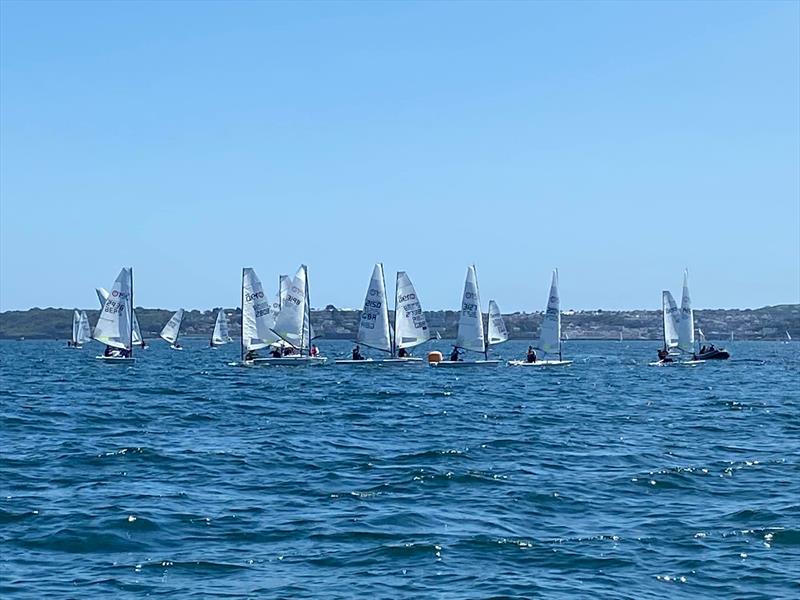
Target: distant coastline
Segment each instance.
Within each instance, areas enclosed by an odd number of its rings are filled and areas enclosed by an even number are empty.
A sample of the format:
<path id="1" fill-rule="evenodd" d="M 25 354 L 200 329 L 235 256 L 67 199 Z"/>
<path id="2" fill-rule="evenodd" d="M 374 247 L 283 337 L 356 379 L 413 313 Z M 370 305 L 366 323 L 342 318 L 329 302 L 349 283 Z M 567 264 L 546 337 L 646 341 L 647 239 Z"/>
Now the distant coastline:
<path id="1" fill-rule="evenodd" d="M 772 340 L 783 339 L 787 330 L 795 339 L 800 339 L 800 303 L 751 309 L 708 309 L 695 311 L 695 322 L 709 340 L 729 340 L 732 333 L 735 340 Z M 661 312 L 653 310 L 597 311 L 564 311 L 562 319 L 564 337 L 573 340 L 618 340 L 621 333 L 624 340 L 657 340 L 661 338 Z M 51 308 L 34 308 L 24 311 L 8 311 L 0 313 L 0 339 L 66 339 L 70 336 L 73 309 Z M 319 337 L 329 339 L 354 339 L 358 326 L 359 310 L 340 310 L 328 305 L 325 309 L 312 311 L 312 322 Z M 504 315 L 511 339 L 531 339 L 538 336 L 542 313 L 512 313 Z M 183 336 L 210 336 L 216 313 L 215 309 L 203 311 L 197 310 L 186 311 L 182 328 Z M 136 308 L 136 313 L 145 339 L 156 337 L 173 312 L 162 309 Z M 444 338 L 455 338 L 459 311 L 444 310 L 425 312 L 433 336 L 437 332 Z M 224 309 L 229 316 L 232 337 L 238 336 L 240 331 L 240 308 Z M 91 324 L 96 322 L 99 311 L 95 309 L 87 311 Z"/>

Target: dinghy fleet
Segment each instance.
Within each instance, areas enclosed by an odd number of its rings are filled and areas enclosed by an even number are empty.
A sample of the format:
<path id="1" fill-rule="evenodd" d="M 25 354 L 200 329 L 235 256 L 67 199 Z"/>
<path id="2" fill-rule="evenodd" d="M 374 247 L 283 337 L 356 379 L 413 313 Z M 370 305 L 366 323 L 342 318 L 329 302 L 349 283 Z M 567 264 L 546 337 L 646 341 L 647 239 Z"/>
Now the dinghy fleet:
<path id="1" fill-rule="evenodd" d="M 270 300 L 254 268 L 242 269 L 240 360 L 229 364 L 237 366 L 316 366 L 326 364 L 328 360 L 312 341 L 315 337 L 311 317 L 308 269 L 302 264 L 293 277 L 281 274 L 275 294 Z M 335 365 L 366 366 L 425 364 L 424 358 L 411 355 L 411 350 L 441 335 L 431 333 L 417 292 L 406 271 L 396 272 L 394 311 L 390 314 L 383 264 L 374 265 L 365 296 L 351 358 L 333 360 Z M 134 348 L 146 348 L 133 307 L 133 268 L 122 268 L 109 292 L 102 288 L 96 290 L 102 309 L 93 332 L 86 313 L 75 311 L 69 348 L 80 348 L 92 339 L 105 345 L 105 352 L 96 359 L 112 363 L 127 364 L 134 362 Z M 446 359 L 439 351 L 427 352 L 427 364 L 437 369 L 496 367 L 501 361 L 490 357 L 491 346 L 507 341 L 509 336 L 498 305 L 494 299 L 489 301 L 485 320 L 480 297 L 476 266 L 468 266 L 462 295 L 457 336 L 452 352 Z M 696 348 L 694 321 L 688 284 L 688 272 L 685 271 L 680 310 L 670 291 L 662 291 L 663 345 L 653 366 L 696 365 L 708 360 L 729 358 L 729 352 L 712 344 Z M 558 270 L 554 269 L 538 341 L 529 346 L 524 359 L 506 361 L 510 367 L 564 367 L 573 363 L 563 357 Z M 182 350 L 179 339 L 184 310 L 178 309 L 158 334 L 174 350 Z M 219 308 L 208 346 L 213 349 L 233 341 L 229 333 L 228 319 L 223 309 Z M 362 347 L 379 354 L 367 357 L 362 351 Z"/>

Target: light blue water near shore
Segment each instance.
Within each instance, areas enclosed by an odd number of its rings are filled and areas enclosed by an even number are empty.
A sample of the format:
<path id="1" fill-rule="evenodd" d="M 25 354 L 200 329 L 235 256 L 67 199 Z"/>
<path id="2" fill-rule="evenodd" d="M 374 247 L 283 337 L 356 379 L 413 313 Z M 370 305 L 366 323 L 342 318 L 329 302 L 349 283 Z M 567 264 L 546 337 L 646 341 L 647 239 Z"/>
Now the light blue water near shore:
<path id="1" fill-rule="evenodd" d="M 652 368 L 656 342 L 573 342 L 565 350 L 577 362 L 566 369 L 500 369 L 453 372 L 427 368 L 322 367 L 310 369 L 229 367 L 225 363 L 238 357 L 237 344 L 212 352 L 203 340 L 185 340 L 185 352 L 173 352 L 155 341 L 132 369 L 95 362 L 98 344 L 80 351 L 63 350 L 58 342 L 0 342 L 0 592 L 4 598 L 253 597 L 407 597 L 796 598 L 800 589 L 800 344 L 732 343 L 733 360 L 687 368 Z M 521 357 L 527 344 L 513 341 L 497 351 L 502 358 Z M 346 353 L 351 346 L 343 342 L 320 342 L 323 353 Z M 447 341 L 429 344 L 446 352 Z"/>

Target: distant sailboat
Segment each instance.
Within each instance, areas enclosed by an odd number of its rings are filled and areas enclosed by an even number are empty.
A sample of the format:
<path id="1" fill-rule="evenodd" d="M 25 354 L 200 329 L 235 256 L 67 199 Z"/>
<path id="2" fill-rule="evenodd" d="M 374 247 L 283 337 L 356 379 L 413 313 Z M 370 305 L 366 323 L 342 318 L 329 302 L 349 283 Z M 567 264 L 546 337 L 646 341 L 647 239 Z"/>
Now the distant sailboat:
<path id="1" fill-rule="evenodd" d="M 95 357 L 103 361 L 122 363 L 131 363 L 135 361 L 133 354 L 133 273 L 132 268 L 123 268 L 115 281 L 110 293 L 105 301 L 93 334 L 94 339 L 106 345 L 106 350 L 103 355 Z"/>
<path id="2" fill-rule="evenodd" d="M 792 340 L 792 338 L 788 330 L 785 332 L 786 340 L 785 339 L 784 343 L 790 343 Z"/>
<path id="3" fill-rule="evenodd" d="M 623 342 L 623 333 L 621 330 L 619 333 L 619 342 Z"/>
<path id="4" fill-rule="evenodd" d="M 432 361 L 428 363 L 432 366 L 442 367 L 495 366 L 499 364 L 499 360 L 489 360 L 488 353 L 490 345 L 507 341 L 507 332 L 498 308 L 494 300 L 490 304 L 489 322 L 488 326 L 490 330 L 485 336 L 475 265 L 468 267 L 465 282 L 460 312 L 457 337 L 453 356 L 460 349 L 483 353 L 484 360 L 459 360 Z"/>
<path id="5" fill-rule="evenodd" d="M 229 334 L 229 326 L 227 317 L 223 308 L 219 308 L 210 341 L 210 347 L 213 348 L 226 344 L 231 341 Z"/>
<path id="6" fill-rule="evenodd" d="M 373 269 L 360 318 L 356 341 L 360 345 L 387 353 L 389 357 L 378 359 L 336 359 L 335 364 L 374 365 L 422 363 L 421 357 L 398 356 L 399 350 L 410 348 L 425 342 L 430 338 L 424 315 L 412 283 L 405 272 L 397 272 L 395 301 L 394 328 L 390 323 L 383 264 L 377 263 Z"/>
<path id="7" fill-rule="evenodd" d="M 520 360 L 512 360 L 507 363 L 513 366 L 560 366 L 572 364 L 572 360 L 563 360 L 562 351 L 560 300 L 558 286 L 558 269 L 553 271 L 546 311 L 542 321 L 540 337 L 537 349 L 547 355 L 558 355 L 558 360 L 538 360 L 531 362 Z"/>
<path id="8" fill-rule="evenodd" d="M 183 350 L 182 346 L 178 343 L 178 339 L 184 313 L 184 309 L 180 309 L 175 312 L 159 334 L 161 338 L 170 344 L 170 348 L 174 350 Z"/>
<path id="9" fill-rule="evenodd" d="M 91 341 L 92 337 L 91 327 L 85 311 L 78 312 L 78 311 L 74 309 L 71 340 L 67 348 L 78 349 L 82 348 L 83 344 Z"/>

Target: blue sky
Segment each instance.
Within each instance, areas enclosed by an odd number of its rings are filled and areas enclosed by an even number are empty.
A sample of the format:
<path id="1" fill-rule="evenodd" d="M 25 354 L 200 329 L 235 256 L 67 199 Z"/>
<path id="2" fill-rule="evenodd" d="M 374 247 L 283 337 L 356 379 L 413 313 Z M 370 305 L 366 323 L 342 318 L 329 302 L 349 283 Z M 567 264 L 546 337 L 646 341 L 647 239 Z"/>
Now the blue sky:
<path id="1" fill-rule="evenodd" d="M 137 305 L 197 308 L 238 305 L 241 267 L 253 266 L 269 287 L 303 261 L 309 265 L 313 305 L 360 306 L 374 262 L 383 261 L 389 278 L 398 268 L 409 272 L 427 309 L 458 308 L 467 264 L 476 263 L 484 304 L 494 297 L 504 311 L 544 309 L 551 268 L 559 267 L 563 308 L 656 308 L 663 288 L 679 293 L 683 268 L 688 267 L 696 307 L 751 307 L 800 301 L 800 7 L 797 2 L 361 3 L 133 3 L 1 2 L 0 10 L 0 308 L 95 306 L 94 286 L 109 286 L 121 266 L 135 266 Z"/>

